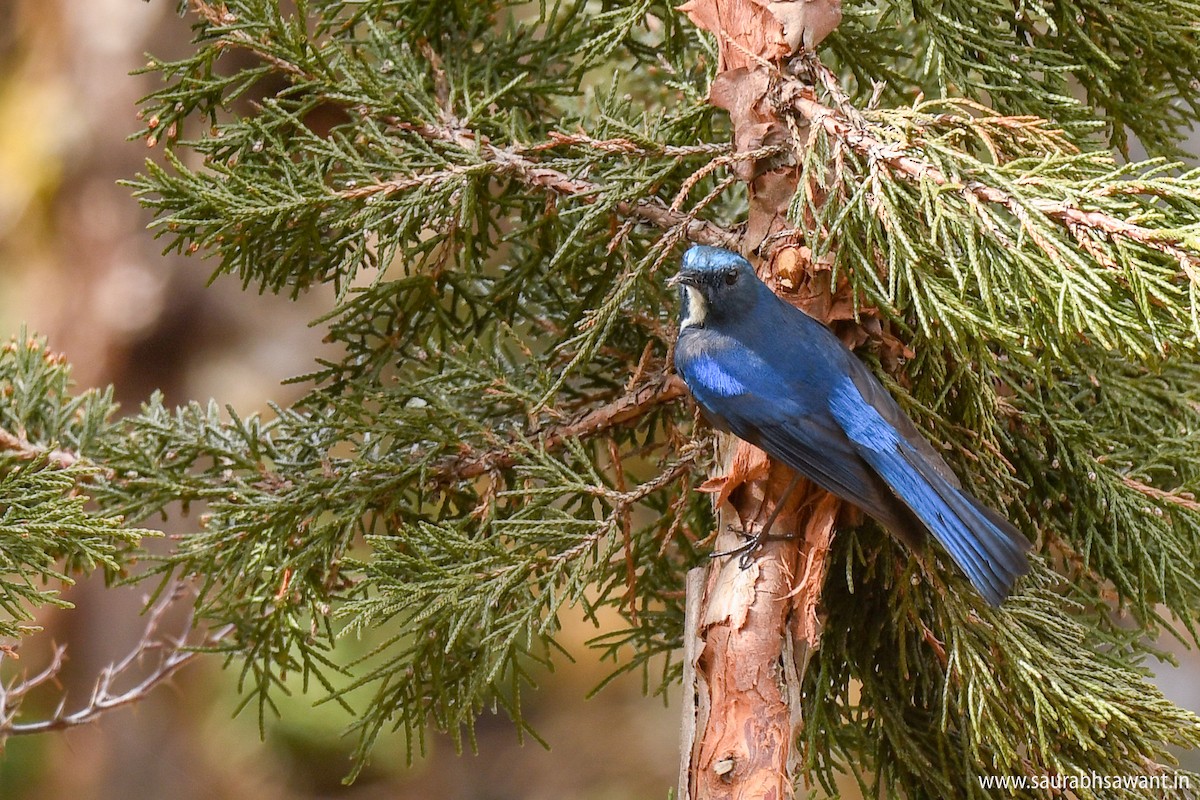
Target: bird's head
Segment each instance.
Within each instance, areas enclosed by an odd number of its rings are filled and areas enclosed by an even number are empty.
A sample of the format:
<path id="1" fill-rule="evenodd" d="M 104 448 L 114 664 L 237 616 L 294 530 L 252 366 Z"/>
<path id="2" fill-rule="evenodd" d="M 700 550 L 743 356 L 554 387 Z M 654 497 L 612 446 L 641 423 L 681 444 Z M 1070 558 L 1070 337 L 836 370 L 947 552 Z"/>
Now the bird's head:
<path id="1" fill-rule="evenodd" d="M 758 299 L 759 288 L 765 288 L 746 259 L 734 252 L 720 248 L 696 245 L 684 253 L 680 272 L 668 280 L 668 285 L 679 285 L 681 301 L 680 328 L 702 327 L 706 324 L 736 317 L 751 310 Z"/>

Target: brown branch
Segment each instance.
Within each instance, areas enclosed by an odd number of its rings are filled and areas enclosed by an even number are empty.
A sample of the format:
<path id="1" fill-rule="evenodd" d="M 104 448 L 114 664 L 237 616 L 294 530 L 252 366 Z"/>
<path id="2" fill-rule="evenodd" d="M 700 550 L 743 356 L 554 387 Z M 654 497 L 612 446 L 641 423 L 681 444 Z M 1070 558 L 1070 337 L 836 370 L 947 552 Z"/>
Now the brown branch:
<path id="1" fill-rule="evenodd" d="M 1200 504 L 1191 493 L 1177 491 L 1167 491 L 1148 485 L 1129 477 L 1122 477 L 1122 482 L 1127 486 L 1148 497 L 1176 505 L 1194 512 L 1200 513 Z"/>
<path id="2" fill-rule="evenodd" d="M 676 400 L 687 393 L 686 385 L 677 375 L 669 374 L 645 383 L 617 399 L 570 422 L 550 428 L 542 433 L 543 447 L 548 450 L 558 448 L 568 439 L 589 437 L 638 419 L 658 406 Z M 482 453 L 472 452 L 446 460 L 434 470 L 439 480 L 448 481 L 471 479 L 492 471 L 512 467 L 518 461 L 510 448 L 500 448 Z"/>
<path id="3" fill-rule="evenodd" d="M 8 452 L 23 460 L 32 460 L 43 457 L 47 458 L 55 467 L 66 468 L 74 465 L 80 461 L 80 457 L 76 454 L 62 449 L 52 449 L 29 442 L 25 437 L 0 428 L 0 449 Z"/>
<path id="4" fill-rule="evenodd" d="M 978 181 L 956 182 L 932 163 L 916 157 L 903 147 L 886 143 L 871 135 L 869 129 L 857 124 L 843 113 L 819 102 L 811 89 L 790 78 L 785 88 L 789 105 L 803 117 L 870 161 L 886 164 L 898 174 L 913 181 L 928 180 L 939 186 L 958 186 L 964 194 L 977 201 L 1001 206 L 1013 214 L 1030 235 L 1040 239 L 1040 234 L 1029 224 L 1028 213 L 1032 210 L 1062 225 L 1078 240 L 1078 227 L 1098 231 L 1110 238 L 1122 237 L 1169 256 L 1176 260 L 1184 274 L 1194 283 L 1200 284 L 1200 256 L 1159 232 L 1121 219 L 1101 211 L 1085 211 L 1065 202 L 1036 198 L 1021 200 L 1003 190 Z"/>
<path id="5" fill-rule="evenodd" d="M 441 125 L 415 124 L 394 117 L 385 120 L 395 128 L 410 132 L 426 140 L 453 144 L 476 155 L 496 167 L 496 173 L 514 177 L 526 185 L 538 187 L 588 203 L 595 203 L 606 189 L 603 185 L 570 176 L 560 171 L 546 167 L 522 154 L 523 147 L 505 148 L 492 144 L 488 138 L 454 124 Z M 636 201 L 618 201 L 614 207 L 619 214 L 634 217 L 663 229 L 682 229 L 684 238 L 697 243 L 735 249 L 740 239 L 738 234 L 674 209 L 657 198 L 644 198 Z M 400 182 L 407 183 L 421 178 L 412 178 Z"/>
<path id="6" fill-rule="evenodd" d="M 159 637 L 159 630 L 170 607 L 185 594 L 183 587 L 178 585 L 173 592 L 166 593 L 151 607 L 142 637 L 133 649 L 119 661 L 104 668 L 97 679 L 88 703 L 77 711 L 65 713 L 65 695 L 52 716 L 46 719 L 24 723 L 16 723 L 21 704 L 29 692 L 57 678 L 65 659 L 65 646 L 55 646 L 50 663 L 40 673 L 6 685 L 0 684 L 0 743 L 10 736 L 28 735 L 67 729 L 87 724 L 110 711 L 142 700 L 156 687 L 165 682 L 200 654 L 197 650 L 184 648 L 214 645 L 232 630 L 231 626 L 210 634 L 198 645 L 189 645 L 188 640 L 192 631 L 193 618 L 190 612 L 181 633 L 175 638 Z M 132 668 L 152 653 L 159 654 L 158 663 L 139 681 L 127 690 L 118 692 L 112 686 Z M 0 662 L 5 654 L 0 650 Z"/>

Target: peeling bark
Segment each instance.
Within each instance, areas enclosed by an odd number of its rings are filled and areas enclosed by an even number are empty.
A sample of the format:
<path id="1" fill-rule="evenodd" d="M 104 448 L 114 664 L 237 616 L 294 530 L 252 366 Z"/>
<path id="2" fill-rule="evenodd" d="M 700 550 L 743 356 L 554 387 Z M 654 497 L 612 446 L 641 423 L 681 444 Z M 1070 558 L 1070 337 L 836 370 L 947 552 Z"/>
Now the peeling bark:
<path id="1" fill-rule="evenodd" d="M 704 576 L 702 594 L 689 576 L 688 640 L 685 691 L 692 691 L 694 702 L 685 711 L 685 747 L 690 747 L 688 776 L 681 773 L 681 796 L 696 798 L 790 798 L 797 759 L 793 745 L 800 725 L 800 686 L 809 658 L 819 645 L 822 626 L 819 604 L 829 546 L 840 504 L 833 496 L 802 482 L 778 514 L 772 530 L 795 538 L 767 542 L 745 570 L 736 556 L 715 561 Z M 772 513 L 794 475 L 785 465 L 771 463 L 761 451 L 743 442 L 731 442 L 728 482 L 742 481 L 729 493 L 715 547 L 734 548 L 741 540 L 738 531 L 756 531 Z M 736 524 L 724 525 L 730 511 L 739 518 Z"/>
<path id="2" fill-rule="evenodd" d="M 794 474 L 748 443 L 724 436 L 725 474 L 702 487 L 715 493 L 719 527 L 715 545 L 717 551 L 735 548 L 742 540 L 740 532 L 754 533 L 783 501 L 771 532 L 794 538 L 766 542 L 744 570 L 738 557 L 715 559 L 702 578 L 689 574 L 683 752 L 680 780 L 680 798 L 788 798 L 793 796 L 797 758 L 794 744 L 802 723 L 800 686 L 809 660 L 821 642 L 820 599 L 839 501 L 803 480 L 788 498 L 783 498 Z M 773 97 L 781 64 L 801 46 L 811 48 L 835 28 L 841 17 L 840 1 L 769 2 L 765 0 L 691 0 L 679 9 L 719 39 L 720 69 L 710 91 L 710 102 L 730 112 L 736 150 L 743 153 L 791 140 L 794 151 L 807 145 L 807 129 L 781 117 Z M 795 155 L 736 162 L 736 174 L 749 185 L 749 213 L 741 250 L 754 262 L 763 250 L 767 259 L 755 265 L 766 283 L 825 323 L 837 318 L 853 305 L 830 285 L 828 269 L 813 263 L 810 248 L 790 234 L 787 210 L 802 175 Z"/>

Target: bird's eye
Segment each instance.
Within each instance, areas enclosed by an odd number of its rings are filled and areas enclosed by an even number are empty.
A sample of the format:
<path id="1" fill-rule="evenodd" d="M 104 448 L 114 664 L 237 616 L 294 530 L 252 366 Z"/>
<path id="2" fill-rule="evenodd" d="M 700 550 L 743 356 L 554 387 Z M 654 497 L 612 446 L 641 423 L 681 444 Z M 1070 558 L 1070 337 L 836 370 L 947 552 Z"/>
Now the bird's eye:
<path id="1" fill-rule="evenodd" d="M 724 276 L 724 281 L 727 286 L 731 286 L 737 283 L 739 275 L 737 271 L 727 271 Z"/>

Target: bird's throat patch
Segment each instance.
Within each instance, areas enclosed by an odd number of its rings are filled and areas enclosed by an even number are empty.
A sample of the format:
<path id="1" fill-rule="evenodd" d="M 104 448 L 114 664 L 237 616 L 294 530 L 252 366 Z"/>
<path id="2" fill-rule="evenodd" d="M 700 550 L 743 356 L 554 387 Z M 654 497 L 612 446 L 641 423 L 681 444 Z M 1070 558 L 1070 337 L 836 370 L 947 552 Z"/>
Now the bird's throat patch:
<path id="1" fill-rule="evenodd" d="M 680 324 L 680 330 L 690 327 L 699 327 L 703 325 L 707 316 L 708 308 L 707 302 L 703 294 L 697 287 L 690 285 L 685 285 L 686 293 L 687 312 Z"/>

